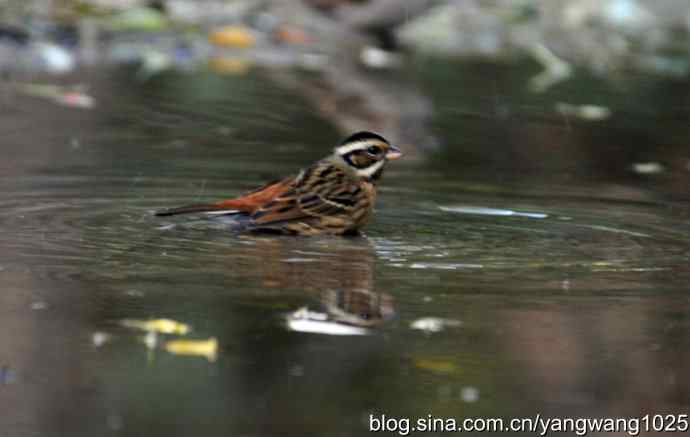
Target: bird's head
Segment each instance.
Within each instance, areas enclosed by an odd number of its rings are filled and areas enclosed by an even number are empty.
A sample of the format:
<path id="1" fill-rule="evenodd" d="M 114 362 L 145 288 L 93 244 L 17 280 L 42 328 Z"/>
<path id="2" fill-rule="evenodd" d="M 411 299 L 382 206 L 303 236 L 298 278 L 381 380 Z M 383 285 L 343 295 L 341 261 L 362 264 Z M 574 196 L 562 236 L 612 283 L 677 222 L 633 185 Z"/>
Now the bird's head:
<path id="1" fill-rule="evenodd" d="M 379 135 L 371 132 L 362 131 L 351 135 L 341 142 L 334 150 L 335 155 L 341 159 L 356 176 L 366 179 L 377 180 L 381 175 L 386 162 L 389 160 L 394 160 L 402 156 L 402 152 L 396 147 L 390 144 L 386 139 Z"/>

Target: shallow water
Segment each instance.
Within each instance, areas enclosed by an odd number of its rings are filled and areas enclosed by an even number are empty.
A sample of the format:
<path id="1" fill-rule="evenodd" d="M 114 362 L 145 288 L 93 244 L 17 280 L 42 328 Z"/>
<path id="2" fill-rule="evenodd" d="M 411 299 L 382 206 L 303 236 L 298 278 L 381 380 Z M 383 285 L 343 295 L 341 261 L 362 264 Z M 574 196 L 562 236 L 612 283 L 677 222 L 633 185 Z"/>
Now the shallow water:
<path id="1" fill-rule="evenodd" d="M 690 396 L 689 359 L 690 205 L 688 201 L 687 86 L 655 84 L 644 78 L 607 87 L 591 79 L 577 89 L 567 84 L 542 97 L 522 90 L 533 66 L 511 68 L 481 65 L 426 65 L 414 73 L 416 83 L 434 101 L 433 127 L 443 143 L 439 150 L 389 164 L 383 182 L 375 221 L 360 238 L 298 238 L 238 236 L 199 222 L 153 217 L 155 209 L 235 195 L 323 156 L 340 135 L 304 99 L 275 84 L 265 71 L 237 77 L 206 73 L 167 73 L 141 84 L 126 70 L 93 73 L 79 79 L 91 82 L 99 106 L 90 111 L 65 108 L 30 97 L 10 96 L 2 122 L 4 158 L 0 164 L 0 321 L 0 398 L 2 435 L 148 435 L 365 435 L 370 414 L 398 417 L 519 417 L 537 414 L 576 417 L 635 417 L 645 413 L 687 413 Z M 161 335 L 147 348 L 140 332 L 121 326 L 121 320 L 168 318 L 193 326 L 187 339 L 218 339 L 217 356 L 191 356 L 165 351 L 165 342 L 178 337 Z M 366 335 L 341 336 L 289 331 L 284 318 L 303 306 L 364 329 Z M 554 113 L 554 101 L 609 104 L 615 116 L 603 122 L 577 120 Z M 630 169 L 638 162 L 663 162 L 662 174 L 640 175 Z M 439 333 L 414 329 L 440 320 L 412 324 L 426 318 L 446 320 Z"/>

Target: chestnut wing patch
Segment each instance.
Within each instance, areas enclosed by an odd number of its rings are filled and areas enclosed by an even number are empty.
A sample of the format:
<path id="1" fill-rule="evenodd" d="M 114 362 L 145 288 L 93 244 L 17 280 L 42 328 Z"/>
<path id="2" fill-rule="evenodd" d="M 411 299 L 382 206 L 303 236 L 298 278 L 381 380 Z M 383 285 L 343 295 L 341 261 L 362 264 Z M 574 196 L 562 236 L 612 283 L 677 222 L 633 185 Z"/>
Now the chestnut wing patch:
<path id="1" fill-rule="evenodd" d="M 359 188 L 355 186 L 342 170 L 326 162 L 321 162 L 305 170 L 296 180 L 294 189 L 288 191 L 263 205 L 253 213 L 251 217 L 256 224 L 264 226 L 281 222 L 305 220 L 309 221 L 328 216 L 349 216 L 357 203 L 357 199 L 361 193 Z"/>

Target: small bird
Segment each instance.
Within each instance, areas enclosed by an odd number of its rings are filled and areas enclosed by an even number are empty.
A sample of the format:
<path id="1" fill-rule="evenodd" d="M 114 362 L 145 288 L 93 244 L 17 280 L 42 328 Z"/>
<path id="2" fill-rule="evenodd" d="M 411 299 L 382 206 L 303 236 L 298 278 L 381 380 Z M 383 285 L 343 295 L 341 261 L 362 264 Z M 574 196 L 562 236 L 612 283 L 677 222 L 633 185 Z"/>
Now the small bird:
<path id="1" fill-rule="evenodd" d="M 376 183 L 380 179 L 387 161 L 398 159 L 403 153 L 379 134 L 363 131 L 351 135 L 335 147 L 332 154 L 303 170 L 296 176 L 269 183 L 240 197 L 215 203 L 190 205 L 156 212 L 157 217 L 189 213 L 205 213 L 230 217 L 233 229 L 240 231 L 265 232 L 301 236 L 324 235 L 346 235 L 355 234 L 366 224 L 372 213 L 376 198 Z"/>

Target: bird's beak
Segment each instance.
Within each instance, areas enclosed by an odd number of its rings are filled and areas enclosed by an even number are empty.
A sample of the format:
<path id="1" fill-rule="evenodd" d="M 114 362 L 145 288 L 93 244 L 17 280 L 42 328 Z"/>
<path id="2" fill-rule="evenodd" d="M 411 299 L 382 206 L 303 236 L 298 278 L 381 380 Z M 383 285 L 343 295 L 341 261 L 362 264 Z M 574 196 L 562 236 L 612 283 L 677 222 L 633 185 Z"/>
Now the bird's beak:
<path id="1" fill-rule="evenodd" d="M 386 159 L 390 160 L 394 160 L 399 158 L 403 155 L 401 150 L 395 146 L 391 145 L 388 149 L 387 153 L 386 154 Z"/>

